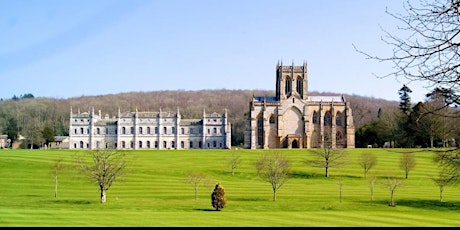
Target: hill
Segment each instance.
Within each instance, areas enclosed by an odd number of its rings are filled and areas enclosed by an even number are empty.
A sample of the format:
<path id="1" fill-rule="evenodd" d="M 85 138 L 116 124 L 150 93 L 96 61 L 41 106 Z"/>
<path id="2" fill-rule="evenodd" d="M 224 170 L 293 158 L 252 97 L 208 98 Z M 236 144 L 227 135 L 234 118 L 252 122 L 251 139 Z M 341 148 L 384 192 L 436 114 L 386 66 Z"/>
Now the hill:
<path id="1" fill-rule="evenodd" d="M 232 145 L 242 145 L 244 138 L 243 134 L 245 127 L 244 115 L 249 107 L 249 102 L 252 96 L 272 96 L 276 93 L 272 90 L 239 90 L 217 89 L 215 90 L 174 90 L 143 92 L 133 92 L 93 96 L 83 96 L 65 99 L 46 98 L 40 97 L 0 101 L 0 131 L 6 129 L 9 119 L 15 119 L 24 134 L 31 127 L 37 127 L 41 130 L 46 126 L 52 127 L 56 136 L 68 135 L 68 121 L 71 106 L 74 111 L 89 111 L 93 108 L 105 115 L 115 116 L 119 110 L 124 111 L 133 111 L 137 108 L 140 111 L 175 111 L 179 108 L 180 112 L 184 118 L 200 118 L 204 108 L 207 112 L 216 112 L 220 113 L 227 109 L 232 128 Z M 353 111 L 354 123 L 356 129 L 376 119 L 379 108 L 384 109 L 397 107 L 399 102 L 354 95 L 324 92 L 310 92 L 310 95 L 343 95 L 350 103 Z"/>

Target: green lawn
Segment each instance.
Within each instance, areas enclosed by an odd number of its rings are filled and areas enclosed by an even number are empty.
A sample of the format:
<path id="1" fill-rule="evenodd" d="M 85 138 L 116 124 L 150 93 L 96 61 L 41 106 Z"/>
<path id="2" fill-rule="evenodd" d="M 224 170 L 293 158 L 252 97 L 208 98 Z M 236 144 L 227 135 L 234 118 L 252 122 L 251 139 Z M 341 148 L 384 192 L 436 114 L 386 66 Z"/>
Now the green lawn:
<path id="1" fill-rule="evenodd" d="M 127 175 L 114 183 L 107 193 L 107 203 L 100 204 L 98 186 L 90 182 L 72 168 L 75 155 L 82 155 L 85 151 L 57 150 L 16 150 L 0 149 L 0 226 L 460 226 L 460 189 L 455 186 L 446 186 L 443 195 L 443 202 L 439 202 L 439 187 L 429 178 L 436 175 L 439 169 L 432 161 L 433 152 L 421 149 L 348 149 L 348 163 L 340 168 L 330 168 L 330 178 L 325 178 L 323 169 L 310 166 L 302 162 L 313 157 L 305 150 L 281 150 L 291 163 L 292 178 L 278 190 L 276 202 L 272 200 L 271 185 L 257 178 L 254 163 L 258 156 L 270 150 L 233 150 L 241 155 L 242 163 L 236 168 L 235 175 L 231 176 L 231 168 L 226 158 L 231 150 L 186 150 L 128 151 Z M 399 167 L 399 158 L 404 151 L 415 151 L 416 167 L 410 173 L 403 187 L 397 188 L 395 193 L 396 207 L 389 207 L 390 190 L 382 185 L 389 173 L 404 179 L 404 172 Z M 363 169 L 357 164 L 360 153 L 371 152 L 378 158 L 377 164 L 369 173 L 378 176 L 374 189 L 374 200 L 371 201 L 368 179 L 364 178 Z M 214 211 L 211 205 L 210 195 L 216 182 L 220 182 L 225 189 L 227 206 L 220 211 Z M 194 191 L 192 185 L 184 183 L 187 173 L 202 173 L 212 180 L 212 184 L 199 187 L 198 200 L 194 200 Z M 52 172 L 54 163 L 61 156 L 67 167 L 59 174 L 58 197 L 54 197 L 54 179 Z M 343 180 L 342 203 L 339 198 L 339 178 Z"/>

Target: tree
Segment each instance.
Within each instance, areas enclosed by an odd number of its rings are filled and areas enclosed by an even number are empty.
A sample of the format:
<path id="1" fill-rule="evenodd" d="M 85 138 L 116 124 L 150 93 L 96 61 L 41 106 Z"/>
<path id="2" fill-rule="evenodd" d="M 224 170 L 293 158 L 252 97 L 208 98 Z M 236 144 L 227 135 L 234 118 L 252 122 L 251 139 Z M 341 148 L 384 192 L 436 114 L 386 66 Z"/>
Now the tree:
<path id="1" fill-rule="evenodd" d="M 340 203 L 342 203 L 342 199 L 343 183 L 343 179 L 340 175 L 337 179 L 337 182 L 336 182 L 339 188 L 339 199 Z"/>
<path id="2" fill-rule="evenodd" d="M 374 195 L 374 188 L 377 177 L 373 175 L 369 177 L 369 181 L 370 195 L 371 201 L 373 201 Z"/>
<path id="3" fill-rule="evenodd" d="M 402 112 L 407 115 L 409 115 L 411 111 L 411 100 L 409 95 L 412 91 L 410 88 L 405 85 L 403 85 L 403 86 L 398 92 L 398 93 L 400 96 L 400 100 L 399 107 Z"/>
<path id="4" fill-rule="evenodd" d="M 430 87 L 437 88 L 451 89 L 455 92 L 450 97 L 451 104 L 459 104 L 460 80 L 459 70 L 460 66 L 459 51 L 460 46 L 458 42 L 460 35 L 460 20 L 458 20 L 460 13 L 459 9 L 460 5 L 460 0 L 420 0 L 414 5 L 408 0 L 402 5 L 405 11 L 404 15 L 385 12 L 403 24 L 396 27 L 402 32 L 400 36 L 390 32 L 384 31 L 385 36 L 381 39 L 385 44 L 389 45 L 392 50 L 392 54 L 386 57 L 382 56 L 368 54 L 355 48 L 359 52 L 365 55 L 367 58 L 376 60 L 380 62 L 387 62 L 392 63 L 394 71 L 380 76 L 381 77 L 395 76 L 396 78 L 402 77 L 410 81 L 419 81 L 426 82 Z"/>
<path id="5" fill-rule="evenodd" d="M 58 176 L 62 170 L 63 168 L 63 161 L 62 157 L 60 157 L 55 160 L 52 172 L 53 177 L 54 175 L 55 181 L 55 188 L 54 197 L 57 198 L 58 196 Z"/>
<path id="6" fill-rule="evenodd" d="M 325 169 L 325 177 L 329 177 L 329 168 L 333 167 L 337 167 L 341 166 L 345 164 L 344 160 L 347 154 L 343 149 L 339 148 L 332 148 L 332 147 L 329 141 L 328 142 L 326 137 L 321 149 L 307 149 L 313 155 L 314 159 L 310 160 L 309 159 L 305 160 L 306 164 Z"/>
<path id="7" fill-rule="evenodd" d="M 364 153 L 360 155 L 360 159 L 359 162 L 358 162 L 363 169 L 364 171 L 364 177 L 366 178 L 368 171 L 377 164 L 377 160 L 376 156 L 370 153 Z"/>
<path id="8" fill-rule="evenodd" d="M 98 149 L 88 151 L 89 157 L 93 161 L 89 162 L 84 159 L 80 157 L 76 158 L 77 165 L 84 175 L 86 175 L 90 181 L 95 182 L 99 186 L 100 196 L 100 201 L 102 204 L 106 203 L 106 192 L 119 177 L 125 175 L 125 169 L 127 162 L 125 159 L 125 153 L 114 149 Z"/>
<path id="9" fill-rule="evenodd" d="M 439 163 L 437 164 L 441 167 L 441 171 L 445 174 L 442 176 L 453 183 L 457 183 L 460 182 L 460 153 L 458 148 L 453 148 L 455 149 L 450 149 L 438 151 L 435 152 L 435 156 L 433 158 L 434 162 Z"/>
<path id="10" fill-rule="evenodd" d="M 17 126 L 17 121 L 13 118 L 9 118 L 6 126 L 5 133 L 6 134 L 7 134 L 8 139 L 12 140 L 11 141 L 10 146 L 10 148 L 12 148 L 12 144 L 18 139 L 19 131 L 18 124 Z"/>
<path id="11" fill-rule="evenodd" d="M 209 181 L 205 175 L 201 173 L 189 173 L 187 176 L 186 180 L 185 178 L 185 183 L 191 184 L 193 186 L 194 190 L 194 199 L 197 200 L 198 194 L 198 190 L 199 186 L 203 184 L 205 185 L 209 184 Z"/>
<path id="12" fill-rule="evenodd" d="M 241 162 L 241 158 L 239 157 L 242 157 L 234 152 L 236 151 L 231 151 L 231 154 L 229 158 L 228 159 L 229 163 L 231 167 L 231 169 L 232 177 L 234 174 L 234 172 L 236 168 Z"/>
<path id="13" fill-rule="evenodd" d="M 273 193 L 273 201 L 276 201 L 276 194 L 280 187 L 286 183 L 289 179 L 290 164 L 288 159 L 283 156 L 280 151 L 271 151 L 260 156 L 256 162 L 256 166 L 257 174 L 262 180 L 271 184 Z"/>
<path id="14" fill-rule="evenodd" d="M 216 209 L 216 211 L 219 211 L 225 207 L 226 207 L 227 202 L 225 196 L 225 191 L 223 187 L 220 183 L 217 183 L 214 190 L 211 195 L 211 201 L 212 207 Z"/>
<path id="15" fill-rule="evenodd" d="M 416 164 L 415 158 L 413 154 L 411 153 L 403 153 L 403 154 L 400 158 L 400 167 L 405 173 L 405 177 L 407 180 L 409 172 L 410 171 L 415 168 Z"/>
<path id="16" fill-rule="evenodd" d="M 451 177 L 445 172 L 441 170 L 438 174 L 437 177 L 431 177 L 431 178 L 436 184 L 439 188 L 439 192 L 440 202 L 443 202 L 443 195 L 444 187 L 452 183 L 453 179 L 452 177 Z"/>
<path id="17" fill-rule="evenodd" d="M 403 186 L 403 181 L 392 175 L 388 175 L 387 178 L 386 182 L 383 183 L 384 187 L 388 188 L 390 192 L 390 197 L 389 206 L 393 206 L 392 207 L 396 206 L 396 204 L 394 198 L 394 194 L 397 188 Z"/>
<path id="18" fill-rule="evenodd" d="M 42 136 L 46 145 L 49 147 L 49 143 L 54 141 L 54 133 L 53 129 L 49 126 L 45 126 L 43 130 L 42 131 Z"/>

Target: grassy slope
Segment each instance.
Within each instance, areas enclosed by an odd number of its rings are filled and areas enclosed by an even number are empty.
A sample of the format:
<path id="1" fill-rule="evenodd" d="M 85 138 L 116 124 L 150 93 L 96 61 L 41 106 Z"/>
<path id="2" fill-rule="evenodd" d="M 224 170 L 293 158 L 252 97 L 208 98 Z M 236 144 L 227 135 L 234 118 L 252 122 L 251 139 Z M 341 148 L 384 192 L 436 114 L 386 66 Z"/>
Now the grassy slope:
<path id="1" fill-rule="evenodd" d="M 411 171 L 403 187 L 397 188 L 395 195 L 397 207 L 388 207 L 390 191 L 382 185 L 386 175 L 392 173 L 403 179 L 404 173 L 398 165 L 401 152 L 410 149 L 349 149 L 348 164 L 341 168 L 331 168 L 329 178 L 324 178 L 324 169 L 314 168 L 303 163 L 305 159 L 313 157 L 305 150 L 283 150 L 283 154 L 291 160 L 293 177 L 277 191 L 277 201 L 272 201 L 271 185 L 260 180 L 256 175 L 254 162 L 259 155 L 268 150 L 237 150 L 243 160 L 232 177 L 227 159 L 230 150 L 186 150 L 130 151 L 128 174 L 113 184 L 107 194 L 107 204 L 100 204 L 98 186 L 89 182 L 72 168 L 73 156 L 84 152 L 64 150 L 0 150 L 0 226 L 459 226 L 460 195 L 458 187 L 448 186 L 444 192 L 444 202 L 439 202 L 439 189 L 429 177 L 436 175 L 438 168 L 431 160 L 433 152 L 416 152 L 417 167 Z M 363 177 L 363 171 L 357 162 L 360 154 L 371 150 L 378 158 L 378 163 L 370 172 L 378 177 L 374 190 L 374 201 L 370 200 L 368 180 Z M 189 172 L 200 172 L 206 174 L 212 181 L 211 185 L 199 187 L 198 199 L 194 200 L 193 187 L 183 181 Z M 211 206 L 210 196 L 214 184 L 219 181 L 226 191 L 227 207 L 218 213 Z M 54 162 L 59 157 L 63 157 L 68 167 L 59 174 L 58 198 L 54 198 L 54 179 L 51 173 Z M 342 202 L 339 201 L 338 177 L 343 178 Z"/>

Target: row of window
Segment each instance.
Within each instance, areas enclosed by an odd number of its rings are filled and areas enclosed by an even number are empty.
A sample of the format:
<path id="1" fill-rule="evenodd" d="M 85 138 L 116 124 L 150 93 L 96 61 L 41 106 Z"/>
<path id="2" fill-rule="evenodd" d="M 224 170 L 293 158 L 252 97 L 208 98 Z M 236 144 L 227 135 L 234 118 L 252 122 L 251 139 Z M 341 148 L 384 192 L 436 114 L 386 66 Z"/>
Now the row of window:
<path id="1" fill-rule="evenodd" d="M 303 80 L 302 78 L 298 76 L 296 80 L 296 91 L 300 94 L 298 95 L 303 95 Z M 288 75 L 285 80 L 285 94 L 288 94 L 292 92 L 292 81 L 290 77 Z"/>
<path id="2" fill-rule="evenodd" d="M 332 121 L 330 112 L 326 112 L 325 116 L 324 117 L 324 125 L 328 125 L 330 126 L 332 125 Z M 342 115 L 339 111 L 336 116 L 336 120 L 335 125 L 340 126 L 342 126 Z M 312 117 L 312 122 L 313 124 L 317 124 L 318 122 L 319 115 L 315 110 L 314 113 Z M 275 118 L 274 115 L 271 115 L 269 119 L 269 123 L 272 124 L 276 123 L 275 122 Z M 261 116 L 260 118 L 259 116 L 258 123 L 262 123 L 260 124 L 263 125 L 263 121 Z"/>
<path id="3" fill-rule="evenodd" d="M 117 134 L 117 129 L 109 130 L 111 129 L 105 128 L 101 128 L 97 127 L 94 134 L 98 135 L 102 134 L 104 129 L 105 129 L 105 134 L 111 134 L 111 130 L 113 134 Z M 215 127 L 212 130 L 212 132 L 210 128 L 207 129 L 207 134 L 220 134 L 224 133 L 222 128 L 219 129 Z M 74 134 L 84 134 L 89 134 L 90 132 L 89 128 L 86 129 L 86 133 L 85 133 L 85 129 L 82 127 L 79 129 L 75 128 L 74 130 Z M 202 134 L 202 128 L 189 128 L 189 134 Z M 163 134 L 174 134 L 176 133 L 176 129 L 175 127 L 171 127 L 170 131 L 172 132 L 168 133 L 168 127 L 163 127 Z M 134 134 L 134 127 L 130 127 L 130 131 L 131 132 L 127 133 L 127 127 L 122 127 L 121 130 L 121 134 Z M 138 132 L 138 134 L 144 134 L 144 130 L 143 127 L 139 127 Z M 151 129 L 150 127 L 146 127 L 146 134 L 153 134 L 151 133 Z M 181 134 L 186 134 L 186 128 L 181 128 Z M 154 134 L 158 134 L 159 128 L 155 126 L 154 133 Z"/>
<path id="4" fill-rule="evenodd" d="M 181 140 L 180 144 L 180 148 L 184 149 L 187 148 L 202 148 L 202 141 L 195 142 L 191 141 L 187 144 L 189 144 L 186 148 L 186 142 Z M 207 148 L 223 148 L 223 143 L 221 142 L 214 141 L 210 142 L 207 142 Z M 144 147 L 144 142 L 139 140 L 137 148 L 140 149 L 149 149 L 152 147 L 150 141 L 146 141 Z M 172 148 L 176 148 L 176 144 L 175 141 L 173 141 L 169 142 L 169 146 L 167 141 L 163 141 L 162 143 L 162 147 L 163 149 Z M 74 148 L 90 148 L 88 143 L 85 144 L 85 142 L 81 141 L 78 143 L 74 143 Z M 107 148 L 111 147 L 106 142 L 104 147 L 100 141 L 96 141 L 96 148 Z M 128 145 L 126 141 L 121 141 L 120 145 L 121 149 L 126 149 Z M 158 149 L 159 147 L 159 143 L 158 141 L 154 141 L 154 143 L 153 148 Z M 129 148 L 134 149 L 134 142 L 130 140 L 129 144 Z M 115 148 L 117 148 L 117 144 L 115 142 Z"/>

